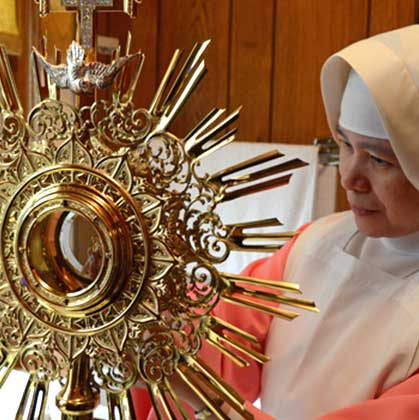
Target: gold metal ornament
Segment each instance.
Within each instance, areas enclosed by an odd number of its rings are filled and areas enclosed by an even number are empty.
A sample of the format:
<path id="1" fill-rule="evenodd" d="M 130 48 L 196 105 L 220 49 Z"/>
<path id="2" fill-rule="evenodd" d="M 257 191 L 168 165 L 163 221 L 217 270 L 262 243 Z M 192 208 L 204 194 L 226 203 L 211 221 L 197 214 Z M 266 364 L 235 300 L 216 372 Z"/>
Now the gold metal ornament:
<path id="1" fill-rule="evenodd" d="M 128 389 L 141 381 L 148 389 L 158 418 L 188 418 L 171 383 L 175 376 L 187 384 L 219 420 L 229 418 L 215 402 L 220 398 L 245 419 L 252 418 L 241 397 L 199 357 L 203 339 L 240 366 L 248 366 L 250 358 L 264 364 L 268 359 L 258 348 L 257 338 L 210 314 L 220 300 L 291 320 L 299 315 L 294 310 L 284 309 L 282 305 L 316 311 L 313 301 L 285 296 L 283 292 L 300 293 L 297 285 L 217 272 L 216 265 L 228 258 L 230 250 L 271 251 L 293 235 L 289 232 L 261 234 L 251 232 L 256 228 L 281 226 L 275 218 L 225 226 L 215 211 L 219 203 L 288 183 L 290 175 L 284 173 L 304 165 L 299 159 L 277 164 L 280 152 L 268 153 L 213 174 L 199 175 L 196 169 L 203 157 L 234 140 L 239 110 L 225 117 L 224 110 L 214 109 L 182 139 L 169 132 L 169 126 L 204 74 L 205 66 L 202 57 L 209 42 L 198 43 L 182 64 L 180 50 L 176 51 L 149 108 L 135 108 L 132 100 L 140 75 L 144 57 L 141 53 L 130 55 L 129 41 L 124 64 L 112 77 L 112 95 L 110 100 L 96 99 L 96 93 L 102 86 L 96 83 L 87 89 L 71 89 L 84 97 L 83 106 L 75 106 L 59 100 L 59 88 L 73 88 L 70 82 L 61 85 L 40 53 L 32 63 L 38 102 L 25 118 L 5 50 L 0 49 L 0 204 L 1 218 L 0 259 L 2 264 L 0 278 L 0 386 L 5 383 L 10 372 L 18 366 L 31 374 L 16 418 L 35 419 L 35 412 L 43 419 L 50 381 L 60 380 L 64 386 L 56 398 L 63 420 L 89 420 L 99 402 L 99 390 L 106 392 L 110 418 L 135 419 Z M 61 0 L 64 6 L 79 7 L 81 34 L 90 34 L 90 23 L 96 6 L 115 6 L 111 0 Z M 134 1 L 125 1 L 119 9 L 134 15 Z M 50 10 L 48 0 L 38 0 L 42 16 Z M 83 57 L 81 65 L 87 67 L 94 65 Z M 44 64 L 44 75 L 39 67 L 38 58 Z M 271 163 L 267 169 L 259 169 L 260 164 Z M 128 70 L 133 70 L 133 77 L 127 78 Z"/>

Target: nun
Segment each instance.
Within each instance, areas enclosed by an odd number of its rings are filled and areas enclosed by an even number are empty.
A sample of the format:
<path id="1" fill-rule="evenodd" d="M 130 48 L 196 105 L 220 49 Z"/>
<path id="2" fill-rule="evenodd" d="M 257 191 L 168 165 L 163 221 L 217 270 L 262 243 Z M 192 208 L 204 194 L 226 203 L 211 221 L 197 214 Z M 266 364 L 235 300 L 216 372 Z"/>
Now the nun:
<path id="1" fill-rule="evenodd" d="M 335 54 L 326 61 L 321 72 L 321 89 L 330 130 L 339 146 L 341 183 L 346 192 L 351 209 L 321 219 L 301 228 L 298 236 L 271 257 L 256 261 L 245 270 L 244 275 L 299 283 L 304 294 L 315 301 L 321 312 L 317 314 L 306 313 L 291 323 L 222 303 L 216 308 L 217 315 L 255 335 L 261 340 L 271 361 L 263 366 L 253 363 L 247 368 L 239 368 L 217 352 L 205 347 L 203 353 L 207 361 L 249 401 L 261 399 L 262 412 L 254 409 L 255 419 L 308 420 L 413 420 L 419 417 L 419 83 L 419 25 L 414 25 L 359 41 Z M 203 407 L 195 406 L 198 419 L 213 418 Z M 230 411 L 229 418 L 235 418 L 236 414 Z"/>

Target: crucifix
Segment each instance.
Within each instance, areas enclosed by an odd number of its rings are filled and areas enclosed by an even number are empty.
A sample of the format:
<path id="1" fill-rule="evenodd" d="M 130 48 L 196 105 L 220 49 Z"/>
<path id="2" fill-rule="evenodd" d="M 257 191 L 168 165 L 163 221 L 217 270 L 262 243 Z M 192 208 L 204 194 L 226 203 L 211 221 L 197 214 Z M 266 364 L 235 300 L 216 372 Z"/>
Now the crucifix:
<path id="1" fill-rule="evenodd" d="M 35 0 L 39 5 L 39 10 L 40 16 L 46 16 L 49 12 L 62 11 L 62 6 L 66 10 L 77 11 L 80 37 L 80 43 L 84 49 L 89 50 L 93 48 L 95 43 L 94 36 L 94 18 L 95 12 L 100 11 L 114 12 L 119 11 L 126 13 L 131 17 L 135 17 L 136 13 L 136 4 L 140 4 L 141 0 L 60 0 L 61 4 L 61 9 L 50 5 L 54 0 Z"/>
<path id="2" fill-rule="evenodd" d="M 114 6 L 114 0 L 61 0 L 63 6 L 67 8 L 76 9 L 78 12 L 78 16 L 80 36 L 80 42 L 83 48 L 87 50 L 93 48 L 94 44 L 94 12 L 100 8 L 104 8 L 108 9 Z"/>

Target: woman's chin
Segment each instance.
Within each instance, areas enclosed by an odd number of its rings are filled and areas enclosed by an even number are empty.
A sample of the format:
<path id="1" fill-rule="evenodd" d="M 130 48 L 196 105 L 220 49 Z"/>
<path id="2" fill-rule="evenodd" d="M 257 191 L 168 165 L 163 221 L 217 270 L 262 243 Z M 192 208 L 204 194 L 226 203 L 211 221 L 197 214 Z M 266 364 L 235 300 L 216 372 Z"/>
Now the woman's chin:
<path id="1" fill-rule="evenodd" d="M 355 220 L 358 230 L 367 236 L 372 237 L 376 237 L 389 236 L 387 230 L 383 225 L 382 221 L 379 220 L 378 214 L 371 214 L 367 216 L 365 215 L 361 215 L 354 213 Z"/>

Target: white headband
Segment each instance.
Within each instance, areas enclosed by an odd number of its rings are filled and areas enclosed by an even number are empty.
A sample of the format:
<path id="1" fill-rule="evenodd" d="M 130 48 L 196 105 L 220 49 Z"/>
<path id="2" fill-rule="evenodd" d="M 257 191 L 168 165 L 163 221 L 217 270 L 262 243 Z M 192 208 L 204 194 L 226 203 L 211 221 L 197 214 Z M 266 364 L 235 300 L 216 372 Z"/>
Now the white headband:
<path id="1" fill-rule="evenodd" d="M 384 127 L 376 105 L 366 85 L 359 75 L 353 70 L 351 70 L 346 84 L 341 103 L 339 121 L 339 125 L 344 128 L 353 132 L 374 138 L 383 139 L 390 139 Z"/>

